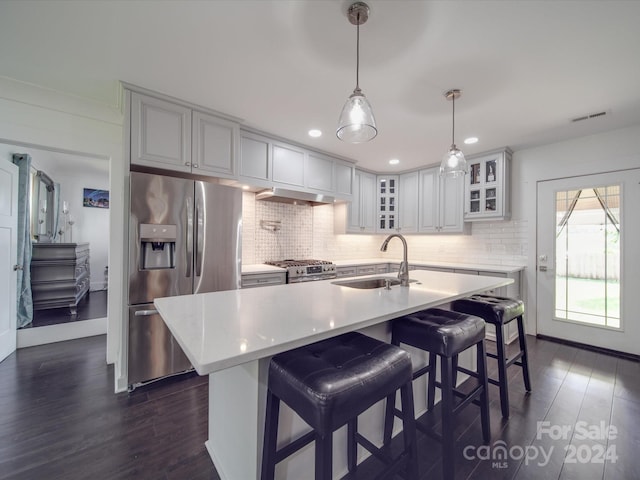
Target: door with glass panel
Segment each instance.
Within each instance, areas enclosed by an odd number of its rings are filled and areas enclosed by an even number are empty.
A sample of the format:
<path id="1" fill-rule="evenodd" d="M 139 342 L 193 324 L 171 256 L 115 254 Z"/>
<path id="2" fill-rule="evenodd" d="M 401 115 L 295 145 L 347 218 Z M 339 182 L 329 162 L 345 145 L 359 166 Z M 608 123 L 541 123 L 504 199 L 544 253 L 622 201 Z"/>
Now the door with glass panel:
<path id="1" fill-rule="evenodd" d="M 537 189 L 538 204 L 537 225 L 537 330 L 539 334 L 609 349 L 640 355 L 640 247 L 640 169 L 539 182 Z"/>

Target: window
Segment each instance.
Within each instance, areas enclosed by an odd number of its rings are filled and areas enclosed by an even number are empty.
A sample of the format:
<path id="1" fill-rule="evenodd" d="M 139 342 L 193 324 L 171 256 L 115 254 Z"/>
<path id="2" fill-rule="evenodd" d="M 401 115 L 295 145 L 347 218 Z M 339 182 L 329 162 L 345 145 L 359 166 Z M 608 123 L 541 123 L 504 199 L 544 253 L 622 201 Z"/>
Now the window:
<path id="1" fill-rule="evenodd" d="M 565 320 L 620 329 L 620 230 L 621 190 L 619 185 L 606 186 L 556 192 L 556 230 L 555 253 L 556 276 L 555 301 L 555 319 Z"/>

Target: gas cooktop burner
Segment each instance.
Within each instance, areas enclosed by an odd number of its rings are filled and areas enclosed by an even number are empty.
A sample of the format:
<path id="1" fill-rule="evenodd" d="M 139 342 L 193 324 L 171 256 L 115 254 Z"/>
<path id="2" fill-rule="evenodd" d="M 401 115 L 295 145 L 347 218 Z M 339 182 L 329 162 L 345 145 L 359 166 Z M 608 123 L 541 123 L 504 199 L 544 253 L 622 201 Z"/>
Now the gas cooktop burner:
<path id="1" fill-rule="evenodd" d="M 307 260 L 300 260 L 287 259 L 283 260 L 271 261 L 264 262 L 269 265 L 276 266 L 284 268 L 301 266 L 320 265 L 330 265 L 333 263 L 329 261 L 311 259 Z"/>
<path id="2" fill-rule="evenodd" d="M 295 283 L 307 281 L 330 279 L 336 277 L 336 270 L 335 266 L 332 262 L 312 259 L 306 260 L 297 260 L 288 259 L 276 261 L 267 261 L 266 264 L 286 269 L 287 271 L 287 283 Z"/>

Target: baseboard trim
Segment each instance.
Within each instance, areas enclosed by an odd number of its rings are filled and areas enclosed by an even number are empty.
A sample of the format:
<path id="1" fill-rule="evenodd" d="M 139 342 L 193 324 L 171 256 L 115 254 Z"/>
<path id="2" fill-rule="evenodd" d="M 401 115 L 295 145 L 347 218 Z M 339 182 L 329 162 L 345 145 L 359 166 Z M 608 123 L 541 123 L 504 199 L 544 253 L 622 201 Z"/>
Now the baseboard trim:
<path id="1" fill-rule="evenodd" d="M 94 319 L 37 327 L 25 328 L 17 330 L 17 349 L 86 337 L 107 334 L 107 317 L 102 318 Z"/>
<path id="2" fill-rule="evenodd" d="M 640 362 L 640 355 L 633 354 L 591 345 L 581 343 L 559 338 L 547 336 L 548 335 L 537 334 L 536 338 L 562 344 L 579 348 L 620 358 Z"/>

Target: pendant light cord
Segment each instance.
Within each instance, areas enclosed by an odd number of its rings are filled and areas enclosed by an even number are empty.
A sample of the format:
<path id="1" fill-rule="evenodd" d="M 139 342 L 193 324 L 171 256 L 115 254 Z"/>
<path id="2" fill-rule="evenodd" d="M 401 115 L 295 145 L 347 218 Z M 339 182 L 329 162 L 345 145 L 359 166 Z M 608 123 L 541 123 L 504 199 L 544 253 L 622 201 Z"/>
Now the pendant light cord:
<path id="1" fill-rule="evenodd" d="M 359 36 L 360 18 L 360 14 L 358 11 L 357 16 L 357 42 L 356 63 L 356 90 L 359 90 Z"/>
<path id="2" fill-rule="evenodd" d="M 452 145 L 455 145 L 455 93 L 454 91 L 452 98 Z"/>

